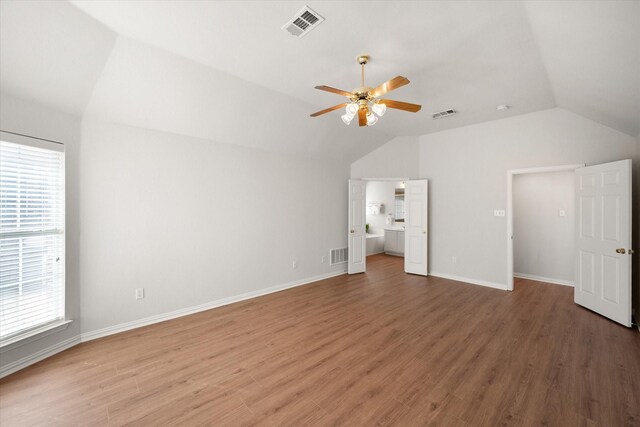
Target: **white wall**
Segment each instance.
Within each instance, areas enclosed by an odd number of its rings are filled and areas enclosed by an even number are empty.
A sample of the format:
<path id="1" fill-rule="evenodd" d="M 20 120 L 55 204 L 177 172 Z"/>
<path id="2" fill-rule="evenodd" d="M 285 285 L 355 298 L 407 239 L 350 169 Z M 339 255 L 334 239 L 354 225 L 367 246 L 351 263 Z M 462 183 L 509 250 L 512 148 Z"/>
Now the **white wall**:
<path id="1" fill-rule="evenodd" d="M 79 226 L 78 170 L 80 135 L 80 120 L 70 115 L 58 112 L 37 104 L 15 98 L 5 94 L 0 94 L 0 129 L 17 133 L 59 141 L 65 143 L 66 181 L 66 253 L 65 267 L 66 285 L 66 316 L 73 321 L 67 329 L 44 337 L 0 354 L 1 365 L 5 366 L 23 358 L 35 355 L 44 350 L 78 336 L 81 328 L 79 268 L 80 254 L 78 250 Z"/>
<path id="2" fill-rule="evenodd" d="M 2 93 L 0 101 L 0 129 L 64 142 L 66 147 L 67 242 L 66 247 L 66 316 L 74 320 L 67 329 L 0 354 L 3 367 L 28 360 L 84 334 L 89 336 L 148 318 L 270 288 L 319 278 L 344 271 L 345 265 L 328 266 L 329 248 L 346 247 L 346 225 L 348 163 L 310 159 L 167 133 L 73 117 Z M 145 299 L 134 300 L 134 288 L 145 287 Z M 298 261 L 298 268 L 292 269 L 293 260 Z"/>
<path id="3" fill-rule="evenodd" d="M 574 282 L 574 201 L 575 195 L 573 170 L 563 172 L 519 174 L 513 177 L 514 258 L 514 271 L 516 275 L 570 284 Z M 560 210 L 564 210 L 565 216 L 560 216 Z"/>
<path id="4" fill-rule="evenodd" d="M 506 209 L 506 170 L 511 169 L 581 163 L 594 164 L 637 157 L 637 139 L 559 108 L 542 111 L 421 136 L 419 140 L 419 177 L 430 179 L 429 230 L 430 272 L 451 275 L 506 289 L 506 217 L 493 217 L 493 209 Z M 406 163 L 406 174 L 413 174 L 415 161 L 407 151 L 405 159 L 396 159 L 385 171 L 383 159 L 371 155 L 377 153 L 396 153 L 405 147 L 396 139 L 352 164 L 352 177 L 375 175 L 403 175 L 402 163 Z M 457 257 L 457 263 L 452 263 L 453 256 Z"/>
<path id="5" fill-rule="evenodd" d="M 407 137 L 396 137 L 387 143 L 365 155 L 351 164 L 351 178 L 418 178 L 420 173 L 419 168 L 419 142 L 418 137 L 405 136 Z"/>
<path id="6" fill-rule="evenodd" d="M 386 218 L 390 212 L 395 215 L 395 188 L 400 188 L 401 182 L 393 181 L 368 181 L 366 187 L 366 203 L 368 208 L 370 203 L 380 203 L 384 205 L 381 213 L 377 215 L 369 214 L 367 209 L 366 221 L 370 226 L 370 233 L 375 234 L 380 234 L 384 232 L 384 228 L 389 227 L 386 223 Z"/>
<path id="7" fill-rule="evenodd" d="M 344 265 L 330 266 L 320 258 L 329 254 L 329 249 L 346 246 L 346 225 L 348 164 L 314 161 L 250 148 L 120 125 L 110 125 L 86 119 L 83 123 L 81 161 L 81 224 L 82 332 L 90 333 L 117 325 L 262 289 L 344 270 Z M 145 287 L 145 299 L 134 300 L 134 288 Z M 298 261 L 298 269 L 292 269 L 293 259 Z"/>
<path id="8" fill-rule="evenodd" d="M 562 109 L 556 108 L 548 110 L 422 136 L 420 140 L 420 169 L 423 176 L 430 179 L 430 271 L 470 278 L 502 286 L 506 285 L 506 221 L 504 217 L 493 217 L 493 210 L 506 208 L 506 173 L 508 169 L 583 163 L 588 165 L 635 157 L 636 153 L 634 138 Z M 457 265 L 451 262 L 451 256 L 457 256 Z"/>

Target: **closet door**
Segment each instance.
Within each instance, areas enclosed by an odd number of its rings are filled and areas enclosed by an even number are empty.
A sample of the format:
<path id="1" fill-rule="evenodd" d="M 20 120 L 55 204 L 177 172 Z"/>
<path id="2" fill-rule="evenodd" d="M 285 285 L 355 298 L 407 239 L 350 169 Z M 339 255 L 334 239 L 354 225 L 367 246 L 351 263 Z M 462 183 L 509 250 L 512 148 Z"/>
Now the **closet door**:
<path id="1" fill-rule="evenodd" d="M 579 168 L 575 170 L 576 211 L 577 215 L 576 228 L 575 272 L 574 302 L 626 326 L 631 327 L 631 264 L 632 260 L 631 237 L 631 160 L 623 160 L 615 162 Z"/>

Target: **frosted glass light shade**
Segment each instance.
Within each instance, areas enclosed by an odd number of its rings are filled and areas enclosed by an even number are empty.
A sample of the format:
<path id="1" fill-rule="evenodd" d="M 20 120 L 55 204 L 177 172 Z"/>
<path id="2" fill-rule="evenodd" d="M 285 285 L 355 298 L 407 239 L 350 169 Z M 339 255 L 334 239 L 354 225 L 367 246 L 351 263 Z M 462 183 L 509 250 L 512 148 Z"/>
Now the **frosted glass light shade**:
<path id="1" fill-rule="evenodd" d="M 383 103 L 375 103 L 374 105 L 373 103 L 372 109 L 374 113 L 381 117 L 385 114 L 387 108 L 385 104 Z"/>
<path id="2" fill-rule="evenodd" d="M 358 111 L 359 107 L 357 103 L 350 103 L 345 107 L 346 113 L 347 115 L 354 116 Z"/>
<path id="3" fill-rule="evenodd" d="M 341 116 L 342 121 L 347 125 L 349 125 L 353 119 L 354 117 L 354 115 L 351 115 L 347 113 Z"/>
<path id="4" fill-rule="evenodd" d="M 366 117 L 367 121 L 367 126 L 372 126 L 376 124 L 378 120 L 378 118 L 372 113 L 368 113 Z"/>

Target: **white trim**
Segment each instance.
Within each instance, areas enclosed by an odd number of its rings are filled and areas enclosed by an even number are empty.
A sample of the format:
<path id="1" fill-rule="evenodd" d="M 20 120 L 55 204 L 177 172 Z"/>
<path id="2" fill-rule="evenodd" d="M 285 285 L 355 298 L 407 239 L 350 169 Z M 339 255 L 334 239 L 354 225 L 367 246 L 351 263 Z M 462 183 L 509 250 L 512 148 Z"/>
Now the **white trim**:
<path id="1" fill-rule="evenodd" d="M 0 342 L 0 354 L 14 349 L 47 336 L 61 331 L 67 329 L 72 320 L 60 320 L 53 322 L 34 329 L 24 334 L 22 334 Z"/>
<path id="2" fill-rule="evenodd" d="M 514 266 L 513 243 L 513 176 L 520 174 L 557 172 L 574 170 L 579 168 L 587 166 L 583 163 L 581 164 L 574 164 L 554 166 L 528 168 L 520 169 L 513 169 L 507 170 L 507 195 L 506 218 L 507 236 L 506 234 L 507 254 L 507 272 L 506 279 L 507 283 L 506 290 L 513 291 Z"/>
<path id="3" fill-rule="evenodd" d="M 519 273 L 514 273 L 514 277 L 519 278 L 547 283 L 567 286 L 574 287 L 574 282 L 560 279 L 550 278 L 541 276 Z"/>
<path id="4" fill-rule="evenodd" d="M 80 343 L 81 339 L 79 334 L 68 339 L 30 355 L 5 365 L 3 364 L 0 368 L 0 378 L 2 378 L 16 372 L 29 366 L 54 355 L 72 347 Z"/>
<path id="5" fill-rule="evenodd" d="M 279 285 L 226 298 L 221 299 L 207 303 L 124 323 L 85 333 L 73 337 L 6 365 L 0 366 L 0 378 L 11 374 L 83 342 L 115 334 L 137 328 L 192 314 L 222 306 L 304 285 L 310 284 L 326 279 L 346 274 L 346 271 L 337 271 Z"/>
<path id="6" fill-rule="evenodd" d="M 469 278 L 442 273 L 434 272 L 430 272 L 429 275 L 450 280 L 462 282 L 470 284 L 483 286 L 497 289 L 502 290 L 507 290 L 506 285 L 502 284 Z"/>
<path id="7" fill-rule="evenodd" d="M 0 139 L 3 141 L 15 144 L 25 145 L 31 147 L 59 152 L 65 152 L 65 147 L 62 142 L 54 141 L 33 136 L 30 136 L 4 130 L 0 130 Z"/>
<path id="8" fill-rule="evenodd" d="M 122 332 L 188 315 L 253 298 L 312 283 L 345 274 L 347 273 L 343 271 L 338 271 L 312 277 L 242 294 L 221 299 L 190 307 L 180 309 L 169 312 L 111 326 L 93 331 L 82 333 L 81 338 L 82 342 L 88 341 Z"/>
<path id="9" fill-rule="evenodd" d="M 366 255 L 367 257 L 370 256 L 374 255 L 383 254 L 385 253 L 384 249 L 383 251 L 371 253 Z"/>
<path id="10" fill-rule="evenodd" d="M 403 257 L 404 259 L 405 254 L 403 253 L 391 251 L 385 251 L 382 253 L 385 253 L 387 255 L 399 257 Z"/>

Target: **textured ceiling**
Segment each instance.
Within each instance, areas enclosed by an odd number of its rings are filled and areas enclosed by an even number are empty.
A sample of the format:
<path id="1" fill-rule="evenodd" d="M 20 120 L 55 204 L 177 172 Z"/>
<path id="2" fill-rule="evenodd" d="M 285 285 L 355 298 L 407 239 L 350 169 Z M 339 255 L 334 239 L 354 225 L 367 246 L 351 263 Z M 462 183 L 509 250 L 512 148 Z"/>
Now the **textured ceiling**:
<path id="1" fill-rule="evenodd" d="M 0 84 L 2 91 L 74 113 L 101 117 L 111 121 L 244 145 L 297 152 L 309 156 L 354 159 L 395 136 L 423 134 L 559 106 L 634 136 L 640 134 L 640 2 L 595 1 L 545 2 L 408 2 L 390 1 L 368 2 L 265 2 L 159 1 L 23 2 L 3 1 L 0 5 Z M 356 54 L 369 53 L 373 59 L 367 67 L 367 83 L 372 86 L 400 74 L 413 81 L 387 98 L 424 104 L 423 110 L 415 114 L 390 110 L 374 128 L 361 129 L 341 124 L 338 111 L 312 120 L 307 114 L 343 101 L 339 96 L 314 90 L 313 85 L 324 84 L 349 90 L 360 84 Z M 302 39 L 293 38 L 279 28 L 307 3 L 327 20 Z M 432 121 L 431 113 L 446 108 L 457 108 L 459 115 Z M 499 112 L 494 108 L 500 104 L 513 105 L 510 110 Z"/>

